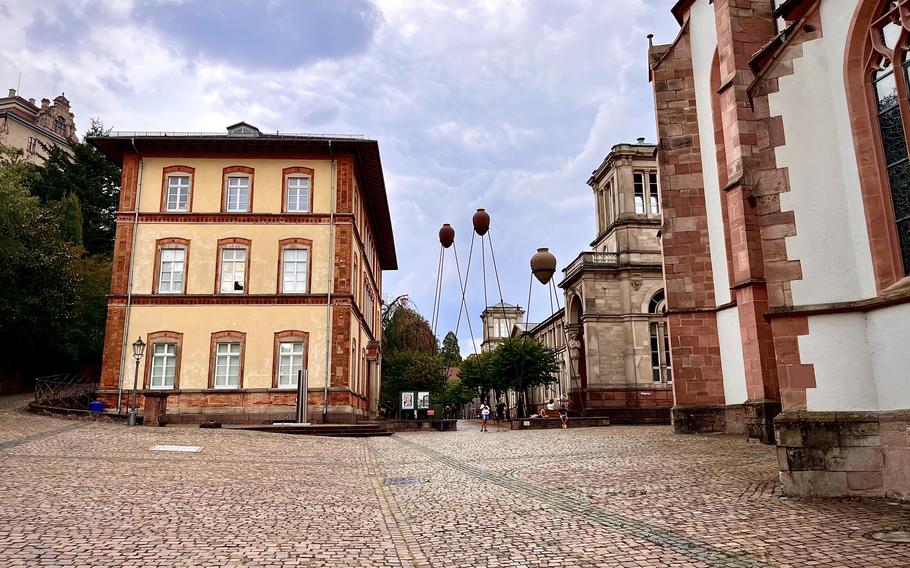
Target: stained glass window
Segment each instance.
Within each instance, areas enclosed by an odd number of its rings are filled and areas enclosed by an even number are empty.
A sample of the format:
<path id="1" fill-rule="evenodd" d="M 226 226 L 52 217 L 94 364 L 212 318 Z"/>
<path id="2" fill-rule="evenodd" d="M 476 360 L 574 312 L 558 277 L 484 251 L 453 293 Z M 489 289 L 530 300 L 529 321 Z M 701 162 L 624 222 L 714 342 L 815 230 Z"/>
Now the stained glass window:
<path id="1" fill-rule="evenodd" d="M 871 75 L 871 82 L 876 101 L 880 131 L 891 194 L 905 274 L 910 274 L 910 158 L 908 154 L 905 127 L 910 121 L 906 104 L 901 108 L 901 98 L 906 99 L 910 89 L 910 51 L 908 47 L 908 31 L 902 27 L 899 15 L 899 3 L 892 0 L 884 3 L 881 17 L 873 24 L 879 42 L 873 41 L 873 47 L 879 55 Z"/>

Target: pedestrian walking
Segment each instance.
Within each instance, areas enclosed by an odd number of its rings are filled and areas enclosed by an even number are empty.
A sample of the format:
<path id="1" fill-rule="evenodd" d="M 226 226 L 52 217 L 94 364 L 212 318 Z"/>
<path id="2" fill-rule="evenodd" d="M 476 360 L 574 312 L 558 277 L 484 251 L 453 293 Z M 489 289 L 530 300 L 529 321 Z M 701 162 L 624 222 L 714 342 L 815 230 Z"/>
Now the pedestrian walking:
<path id="1" fill-rule="evenodd" d="M 482 403 L 481 408 L 481 418 L 482 422 L 481 427 L 481 432 L 488 432 L 487 426 L 490 413 L 490 409 L 486 403 Z"/>
<path id="2" fill-rule="evenodd" d="M 500 398 L 496 406 L 496 423 L 499 430 L 501 430 L 503 426 L 505 419 L 506 406 L 505 402 Z"/>

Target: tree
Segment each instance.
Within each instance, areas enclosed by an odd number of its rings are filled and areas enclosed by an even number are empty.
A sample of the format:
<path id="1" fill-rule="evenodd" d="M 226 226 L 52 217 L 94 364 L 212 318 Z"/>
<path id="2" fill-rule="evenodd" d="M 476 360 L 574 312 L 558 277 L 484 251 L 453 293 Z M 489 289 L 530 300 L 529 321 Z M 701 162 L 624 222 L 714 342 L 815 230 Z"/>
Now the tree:
<path id="1" fill-rule="evenodd" d="M 437 341 L 428 322 L 415 309 L 408 307 L 399 307 L 389 319 L 387 324 L 383 328 L 383 353 L 398 352 L 414 352 L 436 354 L 437 348 Z"/>
<path id="2" fill-rule="evenodd" d="M 442 371 L 443 362 L 437 350 L 437 341 L 427 321 L 414 309 L 408 305 L 405 297 L 394 302 L 387 308 L 383 318 L 383 343 L 382 378 L 380 398 L 384 406 L 389 410 L 398 408 L 398 399 L 400 391 L 429 391 L 435 399 L 441 392 L 445 383 L 445 377 Z"/>
<path id="3" fill-rule="evenodd" d="M 466 387 L 475 391 L 476 395 L 482 397 L 490 390 L 498 387 L 497 386 L 491 372 L 493 352 L 484 352 L 477 354 L 469 355 L 462 363 L 460 368 L 459 377 L 460 382 Z"/>
<path id="4" fill-rule="evenodd" d="M 477 395 L 474 389 L 470 388 L 459 379 L 446 383 L 441 397 L 444 404 L 450 403 L 454 403 L 460 407 L 472 401 Z"/>
<path id="5" fill-rule="evenodd" d="M 115 226 L 115 215 L 118 205 L 121 169 L 84 139 L 71 142 L 71 154 L 57 146 L 47 147 L 47 159 L 42 167 L 38 168 L 38 175 L 29 185 L 31 193 L 39 198 L 44 205 L 60 202 L 72 195 L 78 199 L 82 221 L 82 237 L 86 251 L 91 254 L 102 252 L 109 253 L 113 250 Z M 102 135 L 107 132 L 100 121 L 92 119 L 90 127 L 84 137 Z"/>
<path id="6" fill-rule="evenodd" d="M 3 368 L 4 373 L 28 372 L 32 374 L 53 369 L 64 362 L 72 361 L 74 354 L 71 325 L 76 313 L 76 303 L 80 284 L 74 265 L 80 254 L 79 249 L 63 240 L 60 229 L 61 221 L 58 209 L 42 207 L 38 199 L 29 194 L 28 186 L 35 174 L 34 167 L 23 159 L 21 151 L 0 147 L 0 259 L 0 281 L 4 282 L 0 290 L 0 342 L 4 347 Z"/>
<path id="7" fill-rule="evenodd" d="M 525 414 L 525 393 L 528 388 L 549 384 L 555 381 L 559 369 L 555 351 L 531 338 L 524 337 L 506 339 L 499 344 L 494 351 L 490 365 L 490 375 L 493 383 L 515 390 L 521 398 L 521 402 L 518 406 L 519 418 L 523 418 Z"/>
<path id="8" fill-rule="evenodd" d="M 457 337 L 453 331 L 449 331 L 446 335 L 442 343 L 441 355 L 449 367 L 458 367 L 462 361 L 461 353 Z"/>

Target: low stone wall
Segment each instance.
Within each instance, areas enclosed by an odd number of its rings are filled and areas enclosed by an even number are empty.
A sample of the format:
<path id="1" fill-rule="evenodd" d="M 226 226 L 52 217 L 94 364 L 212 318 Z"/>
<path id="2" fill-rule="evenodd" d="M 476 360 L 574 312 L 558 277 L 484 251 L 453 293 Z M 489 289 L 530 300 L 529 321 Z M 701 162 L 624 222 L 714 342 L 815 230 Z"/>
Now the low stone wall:
<path id="1" fill-rule="evenodd" d="M 611 425 L 667 425 L 671 423 L 671 414 L 669 408 L 602 408 L 604 409 L 589 410 L 584 413 L 595 418 L 608 418 Z"/>
<path id="2" fill-rule="evenodd" d="M 534 418 L 518 419 L 510 421 L 511 429 L 516 430 L 561 428 L 561 420 L 559 417 L 551 418 Z M 588 416 L 584 417 L 569 417 L 568 424 L 568 428 L 589 427 L 601 427 L 610 425 L 610 419 L 606 417 L 595 417 Z"/>
<path id="3" fill-rule="evenodd" d="M 787 411 L 774 418 L 775 435 L 778 447 L 778 456 L 783 492 L 788 495 L 830 497 L 857 496 L 883 497 L 910 501 L 910 410 L 892 412 L 823 412 Z"/>
<path id="4" fill-rule="evenodd" d="M 457 420 L 446 419 L 444 420 L 435 420 L 419 419 L 417 420 L 383 420 L 379 421 L 379 425 L 387 431 L 393 432 L 416 431 L 457 431 Z"/>

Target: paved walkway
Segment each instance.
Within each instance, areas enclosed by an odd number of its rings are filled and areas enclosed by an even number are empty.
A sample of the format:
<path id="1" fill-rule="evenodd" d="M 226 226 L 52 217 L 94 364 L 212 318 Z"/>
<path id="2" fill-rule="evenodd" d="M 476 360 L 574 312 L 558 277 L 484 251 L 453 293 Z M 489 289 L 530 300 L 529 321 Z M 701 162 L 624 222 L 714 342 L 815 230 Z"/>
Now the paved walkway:
<path id="1" fill-rule="evenodd" d="M 863 537 L 874 530 L 910 527 L 910 506 L 878 500 L 798 500 L 777 498 L 774 449 L 728 436 L 673 436 L 667 427 L 627 427 L 482 433 L 468 421 L 455 433 L 410 433 L 364 440 L 316 438 L 252 432 L 170 427 L 161 429 L 62 420 L 31 415 L 19 409 L 26 397 L 0 397 L 0 560 L 3 566 L 366 566 L 389 567 L 458 566 L 536 567 L 769 566 L 910 566 L 910 545 L 880 543 Z M 155 444 L 203 445 L 200 453 L 152 452 Z"/>

